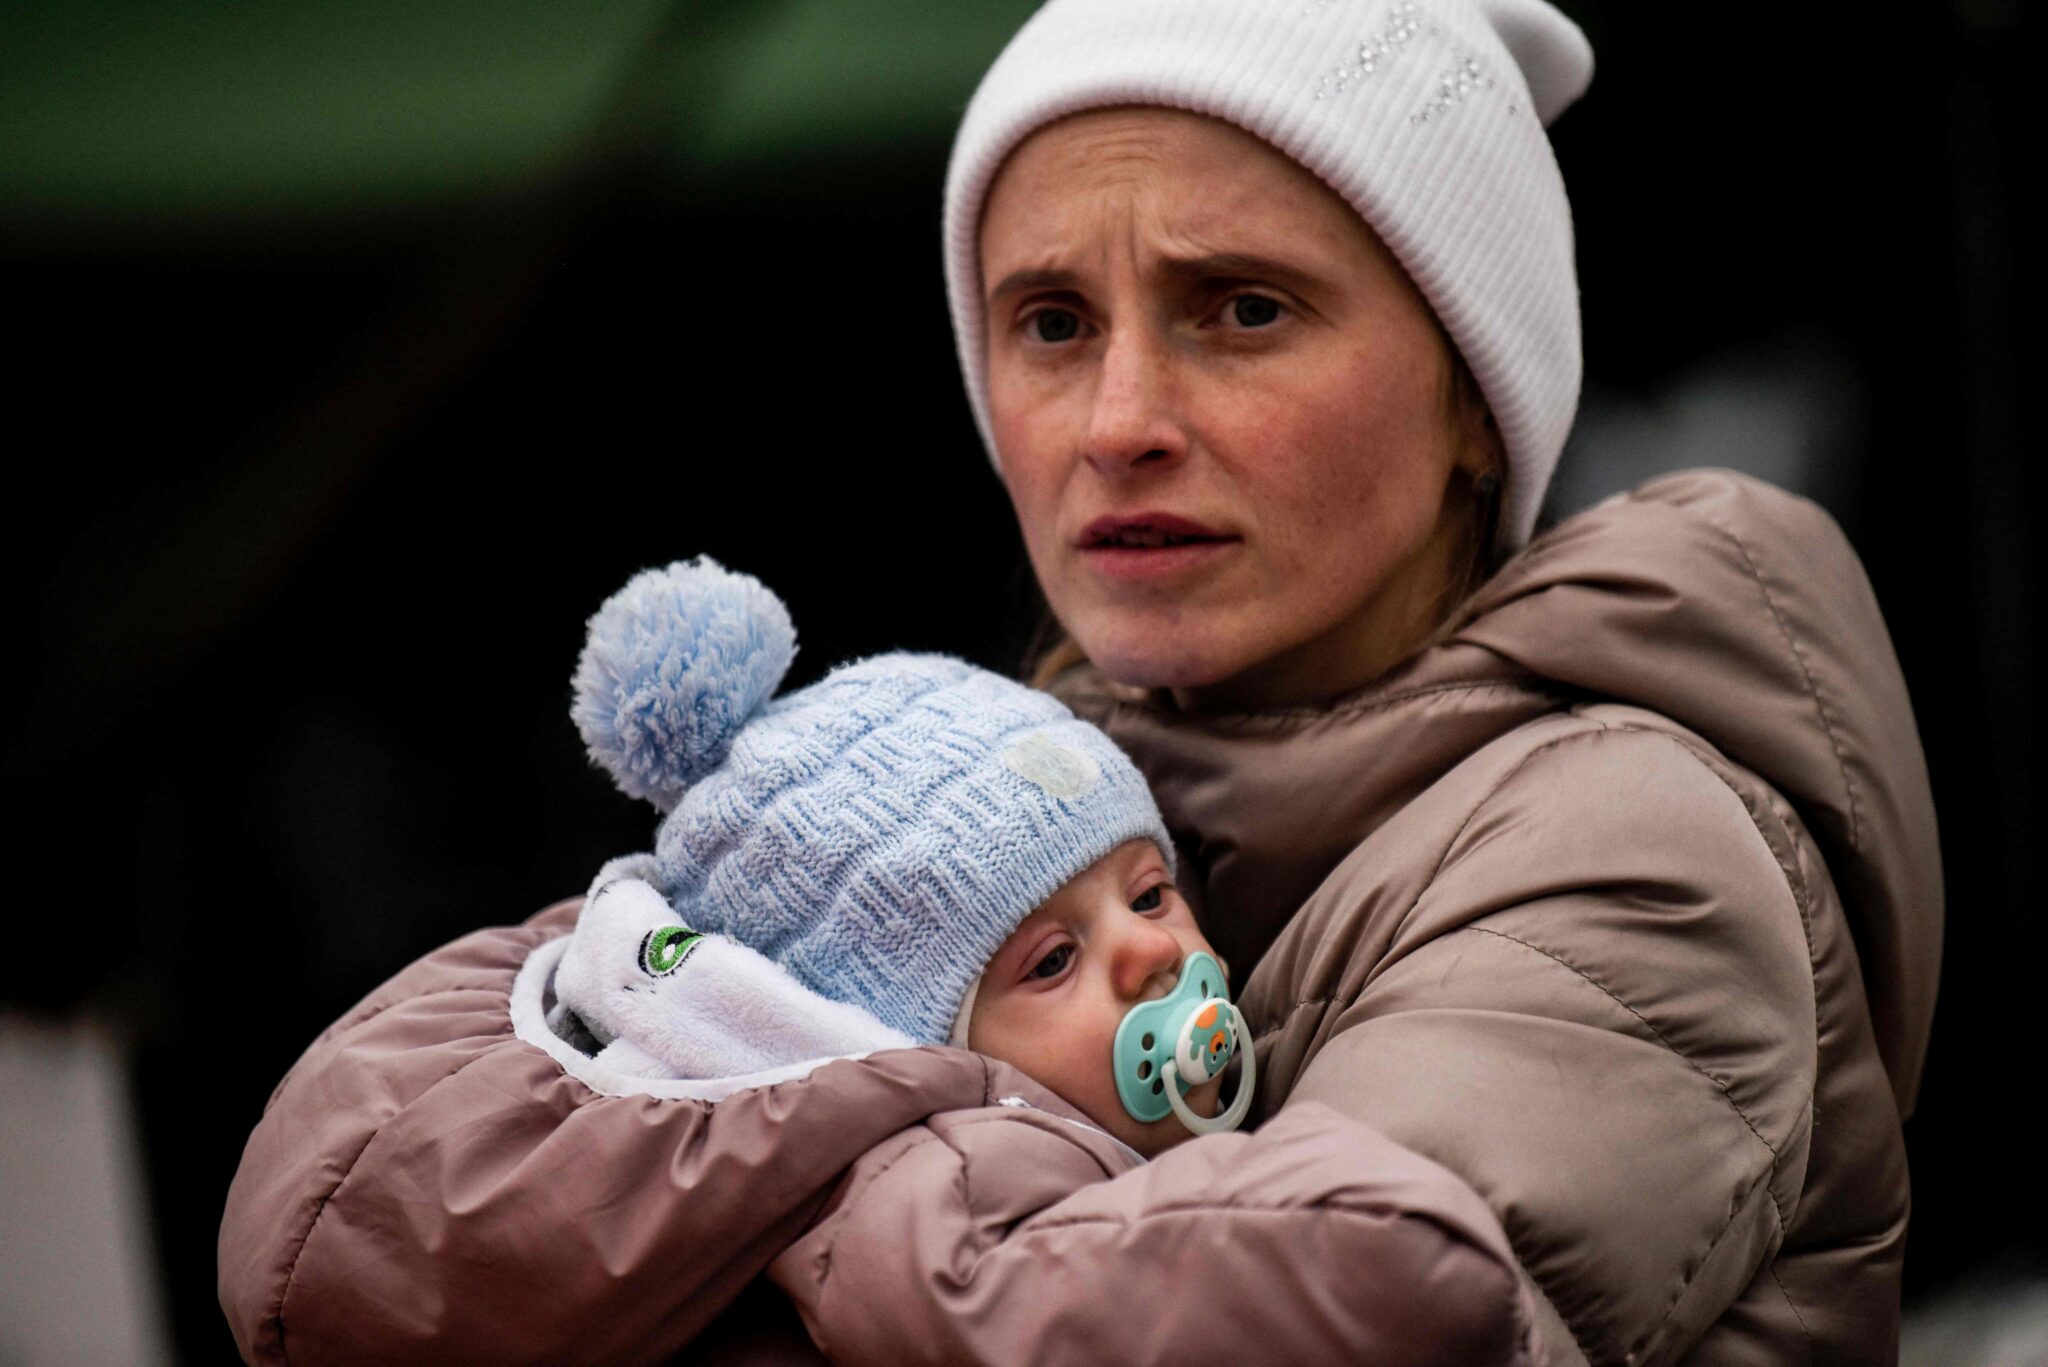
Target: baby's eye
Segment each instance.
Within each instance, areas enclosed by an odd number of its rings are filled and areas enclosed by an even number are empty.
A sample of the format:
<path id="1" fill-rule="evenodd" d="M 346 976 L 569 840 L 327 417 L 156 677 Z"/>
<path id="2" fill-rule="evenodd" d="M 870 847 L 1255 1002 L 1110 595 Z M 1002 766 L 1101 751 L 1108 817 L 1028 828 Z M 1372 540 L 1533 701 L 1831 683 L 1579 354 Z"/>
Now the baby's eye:
<path id="1" fill-rule="evenodd" d="M 1149 888 L 1130 903 L 1131 910 L 1139 912 L 1147 912 L 1158 909 L 1163 904 L 1163 894 L 1167 885 L 1162 883 Z"/>
<path id="2" fill-rule="evenodd" d="M 1058 976 L 1064 969 L 1072 956 L 1073 944 L 1063 944 L 1048 954 L 1031 969 L 1030 976 L 1042 979 L 1048 979 Z"/>

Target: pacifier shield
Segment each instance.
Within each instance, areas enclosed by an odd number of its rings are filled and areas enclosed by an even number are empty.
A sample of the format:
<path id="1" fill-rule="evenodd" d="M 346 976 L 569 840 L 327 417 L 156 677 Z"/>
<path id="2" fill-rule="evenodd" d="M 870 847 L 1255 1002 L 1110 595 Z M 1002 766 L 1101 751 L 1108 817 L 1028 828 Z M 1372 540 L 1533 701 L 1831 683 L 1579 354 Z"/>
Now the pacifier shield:
<path id="1" fill-rule="evenodd" d="M 1174 1110 L 1166 1091 L 1172 1085 L 1181 1095 L 1220 1073 L 1237 1048 L 1236 1012 L 1230 1006 L 1221 965 L 1210 955 L 1199 951 L 1188 956 L 1173 991 L 1159 999 L 1132 1007 L 1120 1024 L 1113 1042 L 1112 1062 L 1119 1098 L 1128 1114 L 1144 1123 L 1162 1119 Z M 1173 1079 L 1169 1084 L 1167 1064 L 1173 1064 Z"/>

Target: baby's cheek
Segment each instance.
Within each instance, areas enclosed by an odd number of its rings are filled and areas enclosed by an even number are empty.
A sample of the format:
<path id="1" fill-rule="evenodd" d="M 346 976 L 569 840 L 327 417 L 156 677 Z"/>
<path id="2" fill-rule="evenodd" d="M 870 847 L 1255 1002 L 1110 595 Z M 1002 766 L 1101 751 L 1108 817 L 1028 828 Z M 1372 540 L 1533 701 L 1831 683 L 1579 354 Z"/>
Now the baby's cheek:
<path id="1" fill-rule="evenodd" d="M 1012 1028 L 989 1032 L 986 1040 L 978 1036 L 975 1042 L 980 1051 L 1017 1067 L 1103 1129 L 1148 1155 L 1172 1143 L 1172 1136 L 1134 1118 L 1124 1111 L 1116 1090 L 1113 1072 L 1112 1044 L 1121 1015 L 1110 1012 L 1081 1012 L 1071 1007 L 1063 1013 L 1047 1013 L 1037 1019 L 1005 1022 Z M 1184 1135 L 1187 1131 L 1169 1119 L 1167 1127 Z"/>
<path id="2" fill-rule="evenodd" d="M 1057 1050 L 1049 1053 L 1046 1063 L 1047 1071 L 1037 1079 L 1100 1125 L 1114 1132 L 1118 1122 L 1126 1118 L 1115 1088 L 1110 1051 L 1107 1041 L 1070 1041 Z"/>

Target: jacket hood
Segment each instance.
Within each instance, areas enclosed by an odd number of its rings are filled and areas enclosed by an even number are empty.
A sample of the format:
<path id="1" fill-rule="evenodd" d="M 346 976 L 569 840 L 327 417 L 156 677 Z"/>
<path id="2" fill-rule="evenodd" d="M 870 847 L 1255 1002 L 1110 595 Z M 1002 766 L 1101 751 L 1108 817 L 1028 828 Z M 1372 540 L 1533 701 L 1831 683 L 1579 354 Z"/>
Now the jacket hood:
<path id="1" fill-rule="evenodd" d="M 1938 981 L 1943 905 L 1940 853 L 1924 755 L 1892 644 L 1862 565 L 1832 518 L 1813 503 L 1731 471 L 1690 471 L 1661 478 L 1579 514 L 1535 540 L 1471 597 L 1430 643 L 1380 681 L 1318 707 L 1223 715 L 1181 715 L 1166 696 L 1116 688 L 1091 669 L 1059 680 L 1060 693 L 1124 744 L 1154 784 L 1169 825 L 1190 855 L 1191 897 L 1229 906 L 1228 916 L 1204 922 L 1222 952 L 1256 960 L 1286 918 L 1357 842 L 1465 757 L 1507 730 L 1588 697 L 1644 708 L 1695 732 L 1785 796 L 1817 841 L 1850 920 L 1879 1051 L 1903 1115 L 1917 1094 Z"/>

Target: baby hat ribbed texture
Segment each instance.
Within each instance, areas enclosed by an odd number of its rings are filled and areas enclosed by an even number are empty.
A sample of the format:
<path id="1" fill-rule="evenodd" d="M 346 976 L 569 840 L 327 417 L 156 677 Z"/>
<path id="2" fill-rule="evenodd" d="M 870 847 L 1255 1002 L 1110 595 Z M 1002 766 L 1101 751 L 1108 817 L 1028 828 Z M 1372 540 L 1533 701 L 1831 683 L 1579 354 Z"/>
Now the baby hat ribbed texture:
<path id="1" fill-rule="evenodd" d="M 943 235 L 948 293 L 969 399 L 992 457 L 978 238 L 983 206 L 1003 161 L 1032 131 L 1069 114 L 1118 105 L 1165 106 L 1217 117 L 1257 135 L 1326 181 L 1378 233 L 1426 297 L 1474 374 L 1500 427 L 1509 462 L 1498 546 L 1505 552 L 1526 543 L 1575 414 L 1583 371 L 1571 211 L 1545 127 L 1584 91 L 1592 75 L 1592 51 L 1580 29 L 1543 0 L 1050 0 L 1022 28 L 983 79 L 958 130 L 946 186 Z"/>
<path id="2" fill-rule="evenodd" d="M 732 937 L 781 964 L 814 992 L 859 1006 L 922 1042 L 945 1043 L 964 994 L 1017 924 L 1061 886 L 1127 839 L 1151 838 L 1172 864 L 1173 851 L 1146 782 L 1113 741 L 1048 695 L 946 655 L 894 653 L 845 664 L 811 686 L 769 701 L 794 655 L 795 637 L 784 605 L 756 581 L 704 558 L 638 574 L 592 617 L 576 676 L 572 714 L 593 758 L 623 790 L 666 811 L 654 849 L 662 892 L 691 928 Z"/>

